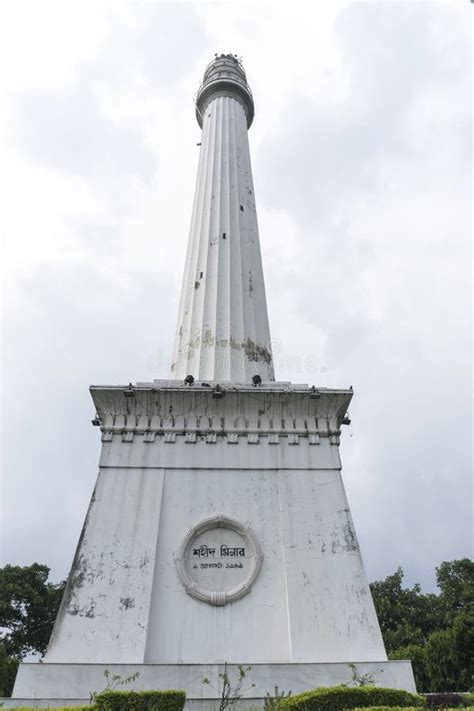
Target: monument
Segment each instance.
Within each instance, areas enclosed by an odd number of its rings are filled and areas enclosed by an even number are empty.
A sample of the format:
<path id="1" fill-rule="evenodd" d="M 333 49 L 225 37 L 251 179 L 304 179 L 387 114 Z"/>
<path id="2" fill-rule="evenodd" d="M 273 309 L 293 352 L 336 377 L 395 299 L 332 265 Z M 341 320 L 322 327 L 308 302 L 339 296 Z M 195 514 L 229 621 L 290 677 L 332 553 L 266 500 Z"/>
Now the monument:
<path id="1" fill-rule="evenodd" d="M 44 663 L 21 664 L 14 689 L 15 702 L 47 699 L 52 705 L 82 701 L 104 687 L 104 670 L 125 677 L 140 672 L 128 689 L 185 689 L 191 707 L 201 705 L 218 696 L 204 678 L 219 686 L 218 675 L 226 661 L 231 679 L 239 664 L 250 666 L 249 681 L 255 685 L 248 693 L 254 705 L 276 686 L 293 692 L 351 681 L 349 663 L 356 664 L 360 674 L 375 673 L 377 685 L 415 690 L 410 661 L 388 662 L 342 481 L 338 444 L 352 393 L 351 389 L 328 389 L 275 381 L 247 133 L 254 117 L 254 103 L 242 64 L 233 54 L 216 56 L 207 68 L 196 99 L 196 114 L 202 133 L 197 181 L 170 379 L 125 386 L 91 386 L 102 442 L 99 475 Z"/>

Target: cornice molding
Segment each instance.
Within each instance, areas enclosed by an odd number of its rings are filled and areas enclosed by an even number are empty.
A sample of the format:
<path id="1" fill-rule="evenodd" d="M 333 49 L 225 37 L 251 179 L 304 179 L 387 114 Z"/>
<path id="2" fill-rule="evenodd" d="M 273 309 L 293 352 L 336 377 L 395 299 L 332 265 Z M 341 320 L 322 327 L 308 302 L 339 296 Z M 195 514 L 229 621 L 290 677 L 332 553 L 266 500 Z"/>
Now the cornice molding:
<path id="1" fill-rule="evenodd" d="M 247 385 L 226 387 L 222 384 L 182 386 L 173 381 L 157 381 L 151 384 L 139 384 L 135 386 L 92 386 L 90 390 L 101 426 L 103 442 L 112 441 L 114 435 L 121 436 L 122 442 L 133 442 L 136 436 L 151 444 L 155 442 L 173 443 L 183 438 L 186 443 L 193 444 L 203 441 L 214 445 L 218 440 L 233 444 L 241 443 L 258 444 L 266 439 L 270 444 L 278 444 L 281 439 L 290 445 L 296 445 L 305 440 L 312 445 L 318 445 L 322 438 L 328 438 L 331 444 L 339 444 L 340 428 L 352 395 L 352 391 L 321 389 L 316 391 L 306 386 L 292 386 L 287 383 L 253 389 Z"/>

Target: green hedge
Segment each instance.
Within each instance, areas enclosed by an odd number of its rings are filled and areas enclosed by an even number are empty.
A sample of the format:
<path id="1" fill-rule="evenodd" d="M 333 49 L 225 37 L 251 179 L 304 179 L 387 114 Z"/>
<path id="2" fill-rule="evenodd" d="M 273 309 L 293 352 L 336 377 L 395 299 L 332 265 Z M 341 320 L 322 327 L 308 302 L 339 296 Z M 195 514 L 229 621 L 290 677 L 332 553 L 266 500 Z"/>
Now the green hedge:
<path id="1" fill-rule="evenodd" d="M 427 700 L 427 709 L 449 709 L 470 707 L 474 706 L 474 694 L 455 692 L 438 692 L 434 693 L 422 694 Z"/>
<path id="2" fill-rule="evenodd" d="M 416 711 L 416 707 L 398 707 L 379 706 L 375 707 L 368 707 L 362 708 L 352 709 L 349 711 Z M 443 711 L 456 711 L 456 709 L 448 708 L 444 708 Z M 474 707 L 464 707 L 466 711 L 474 710 Z"/>
<path id="3" fill-rule="evenodd" d="M 401 690 L 370 686 L 349 687 L 343 686 L 337 687 L 319 688 L 293 696 L 281 701 L 279 708 L 283 711 L 343 711 L 356 708 L 367 708 L 377 706 L 400 707 L 405 708 L 409 707 L 422 708 L 426 706 L 424 697 Z"/>
<path id="4" fill-rule="evenodd" d="M 94 700 L 97 711 L 182 711 L 186 700 L 186 695 L 184 691 L 170 690 L 164 691 L 105 691 L 97 695 Z"/>

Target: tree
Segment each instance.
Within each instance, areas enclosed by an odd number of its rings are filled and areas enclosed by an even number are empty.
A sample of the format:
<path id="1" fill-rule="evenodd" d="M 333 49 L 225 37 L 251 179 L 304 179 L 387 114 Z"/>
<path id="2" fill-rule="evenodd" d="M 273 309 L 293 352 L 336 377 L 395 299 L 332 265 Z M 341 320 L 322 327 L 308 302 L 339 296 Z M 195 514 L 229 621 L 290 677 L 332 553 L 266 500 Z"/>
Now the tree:
<path id="1" fill-rule="evenodd" d="M 21 567 L 8 565 L 0 569 L 0 629 L 4 628 L 0 633 L 0 683 L 3 687 L 2 694 L 10 694 L 18 662 L 30 653 L 42 655 L 45 653 L 54 622 L 66 583 L 52 584 L 48 580 L 50 569 L 46 566 L 35 563 L 30 566 Z"/>
<path id="2" fill-rule="evenodd" d="M 453 638 L 456 656 L 458 679 L 458 688 L 462 690 L 470 689 L 474 689 L 474 611 L 466 611 L 458 614 L 454 620 L 452 628 Z"/>
<path id="3" fill-rule="evenodd" d="M 4 645 L 0 641 L 0 696 L 10 696 L 12 691 L 18 667 L 19 661 L 16 659 L 7 655 Z"/>
<path id="4" fill-rule="evenodd" d="M 423 594 L 419 584 L 410 589 L 402 587 L 403 571 L 400 567 L 393 575 L 371 584 L 372 593 L 387 651 L 391 659 L 411 659 L 417 686 L 421 691 L 466 691 L 474 688 L 474 563 L 468 559 L 443 562 L 436 570 L 439 595 Z"/>
<path id="5" fill-rule="evenodd" d="M 457 665 L 455 645 L 452 630 L 448 629 L 435 632 L 431 635 L 426 645 L 425 652 L 426 664 L 430 681 L 430 691 L 435 692 L 446 692 L 458 690 L 457 677 Z"/>
<path id="6" fill-rule="evenodd" d="M 435 594 L 422 594 L 420 584 L 415 584 L 412 589 L 402 588 L 404 574 L 401 567 L 396 572 L 383 580 L 373 582 L 370 586 L 387 652 L 391 653 L 402 647 L 410 645 L 423 646 L 432 632 L 439 628 L 438 599 Z"/>
<path id="7" fill-rule="evenodd" d="M 466 558 L 463 559 L 443 562 L 440 566 L 436 568 L 436 574 L 437 584 L 441 591 L 439 598 L 440 605 L 448 623 L 453 621 L 454 617 L 461 612 L 469 612 L 474 613 L 474 562 Z"/>
<path id="8" fill-rule="evenodd" d="M 426 665 L 426 660 L 425 647 L 420 645 L 413 645 L 413 644 L 398 648 L 396 651 L 389 654 L 389 660 L 411 660 L 416 686 L 418 690 L 423 691 L 429 690 L 431 686 L 431 682 Z"/>

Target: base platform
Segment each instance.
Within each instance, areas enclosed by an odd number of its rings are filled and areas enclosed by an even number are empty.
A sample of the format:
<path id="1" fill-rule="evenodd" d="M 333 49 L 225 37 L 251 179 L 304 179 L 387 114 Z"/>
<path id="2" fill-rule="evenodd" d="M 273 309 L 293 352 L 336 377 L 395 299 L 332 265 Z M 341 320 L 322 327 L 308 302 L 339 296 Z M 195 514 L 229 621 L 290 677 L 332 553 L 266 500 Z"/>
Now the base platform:
<path id="1" fill-rule="evenodd" d="M 92 664 L 22 663 L 19 668 L 14 690 L 14 698 L 2 700 L 4 709 L 16 706 L 61 706 L 88 703 L 92 693 L 103 691 L 107 684 L 105 670 L 124 679 L 138 672 L 139 676 L 131 683 L 117 687 L 124 690 L 167 689 L 181 689 L 187 692 L 187 710 L 217 708 L 221 685 L 219 675 L 224 669 L 224 664 Z M 294 694 L 318 687 L 332 686 L 351 682 L 352 673 L 349 663 L 297 663 L 243 664 L 244 668 L 250 666 L 244 682 L 245 693 L 240 708 L 261 706 L 268 691 L 271 695 L 276 684 L 280 690 Z M 356 662 L 359 674 L 372 674 L 377 686 L 403 689 L 413 692 L 417 691 L 410 661 Z M 227 669 L 232 685 L 238 680 L 239 665 L 229 664 Z M 205 678 L 209 679 L 210 684 L 202 683 Z"/>

